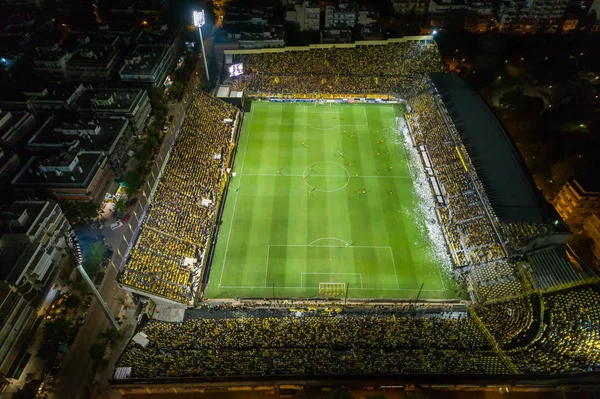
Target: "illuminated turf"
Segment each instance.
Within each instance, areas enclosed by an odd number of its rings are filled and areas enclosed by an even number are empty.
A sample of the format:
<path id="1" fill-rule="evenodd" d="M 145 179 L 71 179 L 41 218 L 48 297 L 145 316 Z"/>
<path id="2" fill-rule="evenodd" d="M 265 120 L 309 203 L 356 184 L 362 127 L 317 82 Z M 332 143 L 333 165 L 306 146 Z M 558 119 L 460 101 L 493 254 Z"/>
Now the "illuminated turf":
<path id="1" fill-rule="evenodd" d="M 349 298 L 415 298 L 422 283 L 426 284 L 420 298 L 444 299 L 457 298 L 454 283 L 439 268 L 418 207 L 418 200 L 409 171 L 406 152 L 395 130 L 395 118 L 406 111 L 399 105 L 315 105 L 254 102 L 251 113 L 246 113 L 226 203 L 206 293 L 207 298 L 256 297 L 300 298 L 334 296 L 343 297 L 345 282 L 349 285 Z"/>

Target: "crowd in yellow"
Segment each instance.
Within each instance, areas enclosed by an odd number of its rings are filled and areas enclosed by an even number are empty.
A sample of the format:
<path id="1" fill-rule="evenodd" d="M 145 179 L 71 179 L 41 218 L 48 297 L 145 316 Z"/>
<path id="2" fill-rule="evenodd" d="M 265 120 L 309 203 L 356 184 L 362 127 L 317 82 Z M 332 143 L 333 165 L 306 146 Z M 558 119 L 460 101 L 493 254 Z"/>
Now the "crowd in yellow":
<path id="1" fill-rule="evenodd" d="M 290 50 L 283 52 L 270 52 L 238 55 L 235 61 L 244 63 L 246 74 L 232 79 L 232 89 L 237 90 L 245 89 L 250 95 L 291 94 L 311 94 L 317 96 L 325 94 L 356 94 L 387 93 L 416 88 L 415 77 L 432 72 L 441 72 L 443 68 L 440 55 L 436 44 L 416 41 L 369 45 L 359 45 L 347 48 L 316 48 L 300 50 Z"/>
<path id="2" fill-rule="evenodd" d="M 136 245 L 132 250 L 120 278 L 122 284 L 179 302 L 188 303 L 193 297 L 192 283 L 199 271 L 190 265 L 184 266 L 184 257 L 198 259 L 202 257 L 209 237 L 225 172 L 225 164 L 232 140 L 232 130 L 238 111 L 235 107 L 200 91 L 188 108 L 185 120 L 157 188 Z"/>

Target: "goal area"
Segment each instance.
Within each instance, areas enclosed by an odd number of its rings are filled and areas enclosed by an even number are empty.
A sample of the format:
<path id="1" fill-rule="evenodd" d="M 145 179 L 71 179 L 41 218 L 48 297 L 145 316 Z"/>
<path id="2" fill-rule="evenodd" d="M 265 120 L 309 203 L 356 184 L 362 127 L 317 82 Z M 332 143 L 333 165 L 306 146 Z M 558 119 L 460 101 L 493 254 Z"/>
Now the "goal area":
<path id="1" fill-rule="evenodd" d="M 327 297 L 343 297 L 346 293 L 347 287 L 347 283 L 337 283 L 325 282 L 323 283 L 319 283 L 319 295 Z"/>

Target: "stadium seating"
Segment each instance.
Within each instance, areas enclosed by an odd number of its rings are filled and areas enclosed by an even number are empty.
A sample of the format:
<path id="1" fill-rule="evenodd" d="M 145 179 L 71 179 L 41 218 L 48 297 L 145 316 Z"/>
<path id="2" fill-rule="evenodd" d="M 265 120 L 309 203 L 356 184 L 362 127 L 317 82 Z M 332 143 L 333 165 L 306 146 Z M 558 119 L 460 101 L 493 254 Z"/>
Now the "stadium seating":
<path id="1" fill-rule="evenodd" d="M 238 112 L 235 107 L 199 91 L 190 106 L 185 120 L 153 198 L 151 207 L 141 228 L 139 237 L 119 278 L 121 284 L 183 303 L 190 303 L 194 294 L 194 285 L 199 279 L 200 269 L 183 265 L 184 257 L 200 260 L 203 256 L 214 220 L 214 216 L 223 180 L 224 165 L 232 139 L 232 128 Z"/>
<path id="2" fill-rule="evenodd" d="M 508 355 L 520 372 L 525 373 L 571 373 L 595 371 L 600 370 L 600 294 L 597 286 L 584 286 L 569 290 L 545 295 L 544 299 L 548 317 L 544 322 L 544 328 L 543 333 L 527 346 L 509 351 Z"/>
<path id="3" fill-rule="evenodd" d="M 302 316 L 218 318 L 190 319 L 182 323 L 151 321 L 143 329 L 150 342 L 144 349 L 131 341 L 118 362 L 118 367 L 132 367 L 132 378 L 304 375 L 379 374 L 509 374 L 511 370 L 491 348 L 484 335 L 470 317 L 447 318 L 424 313 L 414 317 L 356 308 L 336 316 L 306 314 Z M 600 293 L 597 286 L 588 285 L 542 296 L 547 316 L 539 333 L 540 309 L 533 306 L 534 297 L 527 297 L 475 307 L 475 311 L 485 327 L 505 350 L 506 358 L 514 371 L 523 374 L 543 374 L 589 372 L 600 370 Z"/>
<path id="4" fill-rule="evenodd" d="M 504 346 L 521 337 L 526 333 L 534 323 L 535 317 L 531 297 L 520 298 L 476 307 L 476 312 L 492 334 L 499 345 Z"/>
<path id="5" fill-rule="evenodd" d="M 301 94 L 315 96 L 323 94 L 358 94 L 404 92 L 419 90 L 424 81 L 420 76 L 429 72 L 441 72 L 443 68 L 436 44 L 427 44 L 416 41 L 397 43 L 363 45 L 341 48 L 318 48 L 238 55 L 234 62 L 244 63 L 246 74 L 233 78 L 230 83 L 232 90 L 245 90 L 251 95 L 265 96 L 284 94 Z"/>
<path id="6" fill-rule="evenodd" d="M 155 378 L 176 376 L 259 375 L 304 374 L 346 374 L 479 373 L 506 373 L 506 368 L 489 348 L 486 340 L 469 318 L 413 317 L 395 316 L 388 314 L 356 313 L 336 317 L 320 316 L 261 318 L 192 319 L 179 324 L 155 321 L 149 322 L 144 331 L 151 343 L 143 349 L 131 342 L 119 361 L 119 366 L 132 367 L 134 378 Z"/>

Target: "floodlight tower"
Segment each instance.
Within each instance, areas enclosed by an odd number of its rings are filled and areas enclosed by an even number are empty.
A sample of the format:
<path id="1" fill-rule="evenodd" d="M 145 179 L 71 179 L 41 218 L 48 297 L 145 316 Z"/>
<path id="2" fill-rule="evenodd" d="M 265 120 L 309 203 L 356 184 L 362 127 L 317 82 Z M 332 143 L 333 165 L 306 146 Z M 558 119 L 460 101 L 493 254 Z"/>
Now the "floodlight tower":
<path id="1" fill-rule="evenodd" d="M 203 58 L 207 82 L 210 82 L 209 74 L 206 56 L 203 40 L 202 32 L 201 28 L 205 23 L 205 18 L 204 11 L 202 10 L 200 11 L 193 11 L 193 22 L 194 26 L 198 28 L 199 35 Z"/>

